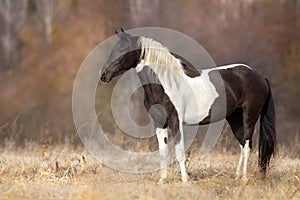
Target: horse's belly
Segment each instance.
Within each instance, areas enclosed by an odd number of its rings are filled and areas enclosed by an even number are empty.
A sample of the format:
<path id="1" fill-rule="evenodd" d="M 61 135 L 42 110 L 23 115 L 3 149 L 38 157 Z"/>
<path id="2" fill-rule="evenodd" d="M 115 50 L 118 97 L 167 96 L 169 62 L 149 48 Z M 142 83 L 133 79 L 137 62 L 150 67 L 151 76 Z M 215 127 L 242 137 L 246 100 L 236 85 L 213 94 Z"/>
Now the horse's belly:
<path id="1" fill-rule="evenodd" d="M 218 95 L 214 86 L 211 82 L 205 79 L 207 77 L 199 77 L 195 78 L 189 78 L 184 81 L 181 88 L 177 91 L 167 92 L 178 113 L 181 118 L 182 116 L 183 123 L 190 125 L 198 124 L 204 119 L 209 116 L 211 107 Z"/>
<path id="2" fill-rule="evenodd" d="M 187 104 L 183 117 L 183 122 L 188 125 L 191 125 L 198 124 L 210 114 L 211 103 L 208 101 L 206 101 L 205 105 L 202 101 L 200 105 L 199 102 L 197 107 L 197 103 L 195 104 Z"/>

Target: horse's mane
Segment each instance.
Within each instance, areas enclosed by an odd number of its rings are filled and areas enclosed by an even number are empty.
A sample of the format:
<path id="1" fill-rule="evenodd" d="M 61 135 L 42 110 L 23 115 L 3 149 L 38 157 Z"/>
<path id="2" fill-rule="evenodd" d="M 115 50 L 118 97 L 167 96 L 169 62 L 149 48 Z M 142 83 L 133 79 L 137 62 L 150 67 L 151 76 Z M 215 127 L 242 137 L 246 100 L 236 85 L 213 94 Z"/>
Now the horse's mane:
<path id="1" fill-rule="evenodd" d="M 170 52 L 167 47 L 164 46 L 160 43 L 150 38 L 144 37 L 140 37 L 139 42 L 139 43 L 141 47 L 141 55 L 140 60 L 143 60 L 144 63 L 154 70 L 158 77 L 164 77 L 166 78 L 169 85 L 170 87 L 173 81 L 174 83 L 175 81 L 176 86 L 178 86 L 179 80 L 182 75 L 184 75 L 184 71 L 181 64 L 180 60 L 173 56 Z"/>

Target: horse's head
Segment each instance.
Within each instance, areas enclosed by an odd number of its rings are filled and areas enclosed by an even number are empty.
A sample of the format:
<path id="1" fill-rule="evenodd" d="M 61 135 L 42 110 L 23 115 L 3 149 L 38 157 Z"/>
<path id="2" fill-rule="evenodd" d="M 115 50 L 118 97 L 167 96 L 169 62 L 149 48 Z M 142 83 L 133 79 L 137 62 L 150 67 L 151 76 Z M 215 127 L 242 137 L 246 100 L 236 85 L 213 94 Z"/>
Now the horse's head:
<path id="1" fill-rule="evenodd" d="M 140 50 L 138 42 L 139 37 L 135 36 L 131 36 L 128 32 L 127 34 L 122 28 L 120 33 L 119 34 L 116 30 L 115 32 L 118 36 L 118 40 L 115 45 L 111 48 L 111 51 L 108 58 L 99 73 L 101 81 L 105 82 L 109 82 L 115 77 L 134 67 L 136 67 L 139 61 L 140 57 L 141 50 Z"/>

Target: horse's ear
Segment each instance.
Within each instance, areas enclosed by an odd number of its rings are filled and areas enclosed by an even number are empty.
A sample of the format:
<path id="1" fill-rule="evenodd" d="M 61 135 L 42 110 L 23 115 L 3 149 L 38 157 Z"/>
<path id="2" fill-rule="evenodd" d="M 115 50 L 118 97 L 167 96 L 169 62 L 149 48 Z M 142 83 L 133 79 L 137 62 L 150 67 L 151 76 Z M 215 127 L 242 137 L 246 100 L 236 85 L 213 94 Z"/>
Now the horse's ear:
<path id="1" fill-rule="evenodd" d="M 118 34 L 117 30 L 115 28 L 113 29 L 115 34 Z"/>
<path id="2" fill-rule="evenodd" d="M 118 33 L 120 34 L 118 34 L 121 39 L 129 39 L 131 36 L 129 33 L 125 32 L 123 28 L 120 28 L 121 32 Z"/>

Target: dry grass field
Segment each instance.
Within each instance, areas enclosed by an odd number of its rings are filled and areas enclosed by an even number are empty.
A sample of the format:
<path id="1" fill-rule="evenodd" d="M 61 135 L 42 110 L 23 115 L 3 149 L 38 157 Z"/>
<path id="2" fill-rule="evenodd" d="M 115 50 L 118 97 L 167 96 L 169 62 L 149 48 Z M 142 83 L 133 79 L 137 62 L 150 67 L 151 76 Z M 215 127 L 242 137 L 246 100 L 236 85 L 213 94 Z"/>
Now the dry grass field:
<path id="1" fill-rule="evenodd" d="M 290 158 L 287 153 L 280 152 L 272 161 L 269 174 L 267 180 L 261 180 L 255 177 L 257 162 L 257 152 L 253 152 L 250 158 L 249 165 L 249 179 L 247 183 L 240 181 L 234 179 L 235 168 L 239 155 L 235 153 L 216 150 L 203 159 L 194 151 L 191 157 L 188 167 L 188 171 L 191 177 L 191 181 L 187 184 L 182 184 L 180 180 L 179 167 L 174 164 L 169 167 L 169 174 L 168 183 L 161 185 L 157 185 L 158 176 L 157 172 L 142 174 L 130 174 L 116 171 L 102 165 L 96 160 L 90 156 L 86 150 L 82 148 L 72 149 L 69 145 L 63 146 L 57 146 L 45 149 L 35 144 L 28 144 L 23 148 L 16 148 L 11 145 L 0 149 L 0 199 L 113 199 L 231 199 L 300 199 L 300 158 Z"/>

